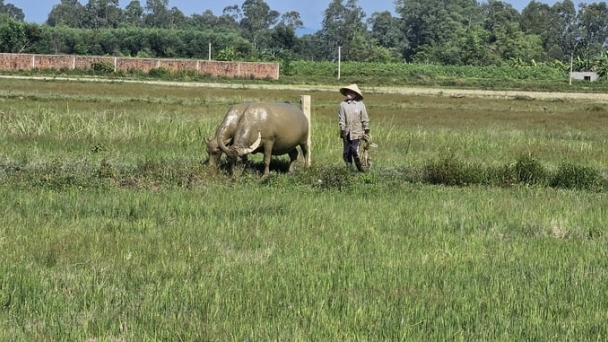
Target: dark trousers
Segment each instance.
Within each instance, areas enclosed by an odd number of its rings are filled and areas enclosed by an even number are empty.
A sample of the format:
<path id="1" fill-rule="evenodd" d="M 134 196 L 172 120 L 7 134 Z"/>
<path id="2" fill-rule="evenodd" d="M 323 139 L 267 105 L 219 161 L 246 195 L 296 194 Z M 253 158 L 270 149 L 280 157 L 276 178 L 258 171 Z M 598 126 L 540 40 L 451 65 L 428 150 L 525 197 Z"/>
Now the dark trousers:
<path id="1" fill-rule="evenodd" d="M 359 145 L 360 143 L 360 139 L 349 140 L 348 138 L 344 138 L 343 141 L 343 159 L 346 164 L 352 164 L 353 160 L 359 157 L 358 152 Z"/>

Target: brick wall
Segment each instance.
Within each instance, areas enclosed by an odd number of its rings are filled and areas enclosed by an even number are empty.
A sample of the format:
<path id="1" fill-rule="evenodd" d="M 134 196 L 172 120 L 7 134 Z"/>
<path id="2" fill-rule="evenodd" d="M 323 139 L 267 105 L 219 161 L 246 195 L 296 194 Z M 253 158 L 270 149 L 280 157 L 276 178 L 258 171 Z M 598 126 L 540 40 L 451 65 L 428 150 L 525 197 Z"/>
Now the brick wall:
<path id="1" fill-rule="evenodd" d="M 275 63 L 230 62 L 199 60 L 134 58 L 62 55 L 9 54 L 0 52 L 0 70 L 12 71 L 40 69 L 90 69 L 94 62 L 107 62 L 113 64 L 116 71 L 139 70 L 146 73 L 155 68 L 165 68 L 173 71 L 188 70 L 217 77 L 269 79 L 279 79 L 279 65 Z"/>

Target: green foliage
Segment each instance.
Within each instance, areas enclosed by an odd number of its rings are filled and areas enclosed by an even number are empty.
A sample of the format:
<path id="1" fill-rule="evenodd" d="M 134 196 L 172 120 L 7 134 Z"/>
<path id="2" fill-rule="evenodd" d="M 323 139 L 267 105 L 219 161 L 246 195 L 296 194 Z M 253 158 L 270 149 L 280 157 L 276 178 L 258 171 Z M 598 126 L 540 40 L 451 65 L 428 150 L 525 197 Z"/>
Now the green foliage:
<path id="1" fill-rule="evenodd" d="M 333 189 L 342 190 L 346 190 L 353 186 L 355 180 L 354 173 L 350 170 L 345 167 L 341 166 L 337 166 L 333 167 L 317 168 L 313 178 L 317 178 L 317 184 L 314 185 L 319 188 L 328 190 Z"/>
<path id="2" fill-rule="evenodd" d="M 91 70 L 92 70 L 97 74 L 107 74 L 114 73 L 115 69 L 114 64 L 110 62 L 106 61 L 96 61 L 91 64 Z"/>
<path id="3" fill-rule="evenodd" d="M 538 185 L 547 184 L 549 173 L 547 169 L 541 164 L 539 160 L 534 157 L 530 155 L 523 155 L 518 158 L 514 167 L 516 176 L 518 181 L 524 184 L 529 185 Z"/>
<path id="4" fill-rule="evenodd" d="M 171 75 L 172 73 L 170 69 L 162 67 L 158 67 L 160 68 L 152 68 L 148 73 L 149 76 L 154 78 L 161 79 L 168 79 Z"/>
<path id="5" fill-rule="evenodd" d="M 27 37 L 25 29 L 24 24 L 15 20 L 10 19 L 3 23 L 0 21 L 0 52 L 9 53 L 20 53 L 27 45 Z"/>
<path id="6" fill-rule="evenodd" d="M 565 189 L 599 191 L 607 191 L 608 179 L 604 179 L 596 169 L 587 166 L 577 165 L 569 163 L 561 164 L 555 173 L 551 173 L 537 159 L 530 156 L 520 156 L 513 167 L 507 165 L 500 167 L 488 167 L 481 165 L 469 165 L 451 155 L 444 158 L 427 162 L 424 167 L 423 176 L 419 181 L 431 184 L 451 186 L 479 185 L 510 186 L 517 184 L 528 185 L 541 185 Z"/>
<path id="7" fill-rule="evenodd" d="M 608 200 L 605 178 L 608 152 L 603 113 L 592 109 L 593 100 L 494 99 L 445 96 L 421 96 L 365 91 L 377 149 L 373 150 L 374 166 L 370 173 L 349 172 L 342 164 L 335 122 L 338 87 L 313 89 L 313 167 L 307 170 L 299 159 L 294 173 L 285 173 L 285 157 L 273 157 L 270 177 L 260 177 L 260 155 L 251 155 L 251 164 L 232 178 L 200 162 L 205 158 L 203 138 L 214 132 L 230 104 L 260 100 L 296 103 L 303 90 L 287 85 L 268 90 L 239 81 L 239 86 L 199 87 L 123 82 L 98 82 L 93 85 L 48 78 L 43 81 L 6 78 L 0 91 L 0 182 L 2 214 L 0 218 L 0 341 L 41 341 L 251 340 L 260 341 L 374 341 L 601 340 L 608 335 L 608 294 L 606 209 Z M 548 179 L 565 182 L 530 185 L 519 181 L 514 159 L 522 170 L 548 169 Z M 439 175 L 460 186 L 437 186 L 424 179 L 427 165 Z M 602 177 L 597 187 L 588 188 L 595 171 Z M 532 150 L 535 157 L 517 155 Z"/>
<path id="8" fill-rule="evenodd" d="M 606 31 L 605 6 L 594 4 L 584 6 L 577 12 L 572 2 L 557 3 L 552 6 L 532 2 L 520 14 L 511 6 L 502 2 L 478 2 L 470 0 L 438 1 L 396 0 L 394 11 L 373 12 L 366 22 L 366 14 L 356 1 L 331 1 L 323 11 L 322 28 L 315 33 L 297 36 L 296 31 L 304 26 L 297 11 L 291 11 L 281 14 L 260 0 L 247 0 L 241 5 L 228 6 L 222 14 L 217 16 L 210 11 L 187 16 L 176 7 L 169 9 L 167 0 L 148 0 L 143 8 L 140 1 L 133 1 L 122 8 L 117 0 L 92 0 L 84 6 L 80 1 L 70 0 L 54 5 L 43 26 L 24 24 L 24 12 L 12 4 L 0 5 L 0 45 L 5 51 L 49 54 L 136 55 L 145 54 L 151 57 L 172 58 L 200 58 L 209 54 L 207 45 L 211 42 L 213 51 L 220 51 L 218 60 L 265 60 L 262 52 L 275 49 L 287 49 L 296 60 L 334 61 L 337 56 L 337 48 L 341 47 L 343 61 L 370 62 L 408 62 L 478 66 L 525 65 L 556 60 L 564 62 L 576 56 L 575 68 L 595 68 L 603 77 L 608 69 L 595 63 L 604 50 Z M 23 33 L 17 27 L 4 27 L 8 21 L 23 25 Z M 231 47 L 238 53 L 232 54 Z"/>
<path id="9" fill-rule="evenodd" d="M 280 72 L 282 75 L 289 76 L 293 75 L 293 54 L 286 50 L 282 50 L 279 52 L 280 66 Z"/>
<path id="10" fill-rule="evenodd" d="M 603 186 L 605 191 L 606 182 L 597 170 L 591 167 L 569 163 L 564 163 L 559 165 L 558 169 L 551 179 L 551 186 L 561 188 L 581 190 L 595 190 L 599 189 Z"/>
<path id="11" fill-rule="evenodd" d="M 231 47 L 226 47 L 226 48 L 219 50 L 216 55 L 216 59 L 220 61 L 235 61 L 239 59 L 240 59 L 240 55 L 236 49 L 237 48 Z"/>
<path id="12" fill-rule="evenodd" d="M 24 52 L 34 52 L 44 54 L 66 54 L 119 55 L 140 56 L 166 58 L 207 58 L 209 51 L 208 45 L 211 44 L 213 51 L 219 51 L 231 47 L 241 51 L 248 51 L 249 42 L 234 33 L 218 32 L 210 30 L 204 31 L 153 29 L 138 28 L 134 27 L 115 29 L 102 29 L 96 30 L 61 27 L 41 26 L 39 34 L 41 38 L 32 40 L 32 44 L 24 45 Z"/>
<path id="13" fill-rule="evenodd" d="M 534 87 L 536 89 L 555 90 L 559 88 L 572 90 L 567 83 L 567 72 L 562 69 L 560 64 L 548 63 L 550 64 L 539 63 L 535 65 L 499 66 L 476 67 L 472 66 L 447 66 L 407 63 L 389 63 L 371 62 L 367 63 L 351 62 L 342 62 L 341 67 L 341 79 L 345 82 L 356 82 L 370 85 L 381 86 L 416 85 L 424 86 L 467 87 L 481 87 L 489 89 L 506 89 Z M 281 79 L 287 83 L 332 84 L 335 80 L 337 75 L 338 67 L 337 63 L 302 61 L 294 61 L 290 63 L 291 69 L 290 75 L 281 74 Z M 586 87 L 597 87 L 598 91 L 603 87 L 601 83 L 595 82 L 593 84 L 585 83 Z"/>
<path id="14" fill-rule="evenodd" d="M 439 184 L 451 186 L 460 186 L 470 184 L 478 184 L 484 182 L 479 178 L 484 176 L 480 172 L 480 167 L 468 165 L 458 160 L 453 156 L 448 156 L 441 159 L 427 163 L 424 168 L 424 181 L 433 184 Z"/>

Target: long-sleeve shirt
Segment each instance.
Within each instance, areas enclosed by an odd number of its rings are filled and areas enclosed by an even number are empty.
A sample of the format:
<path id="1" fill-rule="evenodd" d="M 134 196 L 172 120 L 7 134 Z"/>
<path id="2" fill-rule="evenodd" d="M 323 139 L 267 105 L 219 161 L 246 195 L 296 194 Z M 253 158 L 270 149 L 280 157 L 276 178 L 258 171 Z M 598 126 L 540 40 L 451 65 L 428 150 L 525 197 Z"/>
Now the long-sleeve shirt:
<path id="1" fill-rule="evenodd" d="M 365 131 L 369 129 L 369 119 L 365 105 L 362 101 L 346 100 L 340 103 L 339 112 L 339 125 L 341 131 L 347 131 L 350 140 L 361 139 L 363 136 Z"/>

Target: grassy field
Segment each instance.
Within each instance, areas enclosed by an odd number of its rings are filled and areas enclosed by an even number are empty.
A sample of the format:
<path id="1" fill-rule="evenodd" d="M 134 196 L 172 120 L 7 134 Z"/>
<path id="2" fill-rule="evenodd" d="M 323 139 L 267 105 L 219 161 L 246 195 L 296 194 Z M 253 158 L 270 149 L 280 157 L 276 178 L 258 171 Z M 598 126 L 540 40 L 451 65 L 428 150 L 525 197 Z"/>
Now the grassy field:
<path id="1" fill-rule="evenodd" d="M 230 104 L 245 101 L 299 101 L 301 93 L 287 90 L 203 89 L 116 83 L 102 84 L 50 81 L 3 80 L 0 89 L 0 246 L 0 341 L 433 341 L 437 340 L 572 341 L 606 340 L 608 336 L 608 198 L 605 184 L 608 167 L 608 104 L 521 98 L 510 100 L 372 94 L 365 99 L 378 149 L 373 151 L 374 169 L 366 174 L 349 173 L 343 168 L 336 120 L 339 92 L 310 92 L 313 104 L 313 168 L 304 170 L 301 159 L 294 174 L 285 174 L 286 157 L 275 158 L 269 178 L 260 178 L 260 155 L 253 156 L 253 168 L 240 168 L 233 179 L 205 165 L 204 138 L 212 135 Z M 476 182 L 477 176 L 497 173 L 502 182 Z M 532 182 L 521 174 L 544 175 L 547 181 Z M 451 183 L 431 176 L 452 176 L 466 181 Z"/>

